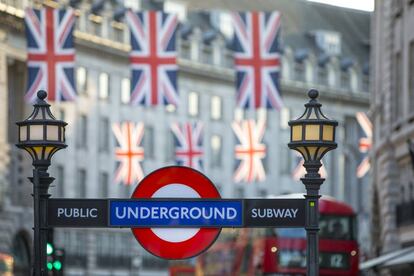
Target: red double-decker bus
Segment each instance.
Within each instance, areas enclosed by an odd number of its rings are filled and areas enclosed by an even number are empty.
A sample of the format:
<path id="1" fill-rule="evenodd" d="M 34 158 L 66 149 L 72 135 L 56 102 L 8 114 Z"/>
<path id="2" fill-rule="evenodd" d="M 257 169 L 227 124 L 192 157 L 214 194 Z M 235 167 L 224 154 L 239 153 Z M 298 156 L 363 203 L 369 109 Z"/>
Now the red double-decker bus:
<path id="1" fill-rule="evenodd" d="M 301 228 L 258 228 L 256 229 L 223 229 L 219 239 L 207 252 L 198 258 L 199 275 L 267 275 L 282 276 L 292 275 L 297 276 L 306 274 L 306 231 Z M 331 276 L 342 275 L 353 276 L 358 275 L 358 248 L 356 230 L 356 214 L 350 206 L 331 197 L 323 196 L 319 202 L 320 220 L 319 245 L 320 275 L 327 275 Z M 290 195 L 289 199 L 300 195 Z"/>

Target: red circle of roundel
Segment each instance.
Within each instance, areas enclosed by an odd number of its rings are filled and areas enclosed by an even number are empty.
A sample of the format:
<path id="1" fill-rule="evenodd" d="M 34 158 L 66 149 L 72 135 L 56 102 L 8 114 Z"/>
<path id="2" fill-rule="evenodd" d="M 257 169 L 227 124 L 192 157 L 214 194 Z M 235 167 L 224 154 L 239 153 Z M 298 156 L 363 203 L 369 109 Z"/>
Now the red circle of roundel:
<path id="1" fill-rule="evenodd" d="M 149 228 L 131 228 L 132 232 L 139 243 L 149 252 L 156 256 L 167 259 L 181 259 L 194 257 L 210 247 L 217 238 L 222 228 L 202 228 L 191 238 L 182 242 L 169 242 L 164 240 L 159 237 Z M 188 167 L 176 166 L 172 166 L 159 169 L 146 176 L 138 185 L 130 198 L 151 198 L 156 191 L 165 186 L 174 183 L 182 184 L 192 188 L 199 194 L 201 198 L 220 198 L 220 195 L 215 186 L 207 177 L 200 172 Z"/>

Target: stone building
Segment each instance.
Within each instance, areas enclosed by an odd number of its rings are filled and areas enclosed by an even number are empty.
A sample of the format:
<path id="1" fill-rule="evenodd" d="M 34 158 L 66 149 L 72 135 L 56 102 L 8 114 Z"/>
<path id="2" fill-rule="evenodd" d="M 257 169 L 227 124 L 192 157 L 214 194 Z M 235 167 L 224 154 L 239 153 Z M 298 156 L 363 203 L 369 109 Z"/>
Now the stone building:
<path id="1" fill-rule="evenodd" d="M 256 112 L 237 110 L 235 106 L 235 90 L 232 52 L 229 43 L 232 31 L 229 25 L 229 15 L 227 11 L 193 12 L 184 2 L 164 1 L 165 10 L 178 12 L 181 21 L 178 39 L 179 90 L 181 102 L 177 109 L 171 106 L 150 108 L 129 106 L 129 32 L 122 18 L 118 21 L 114 20 L 114 12 L 120 8 L 113 2 L 104 0 L 101 8 L 87 0 L 76 4 L 77 23 L 75 33 L 77 87 L 79 98 L 75 103 L 52 103 L 53 114 L 67 122 L 67 148 L 54 157 L 50 171 L 56 179 L 51 189 L 52 197 L 78 197 L 89 198 L 112 197 L 129 197 L 135 186 L 119 186 L 112 183 L 115 167 L 114 150 L 116 142 L 111 130 L 111 124 L 127 120 L 145 123 L 143 144 L 146 156 L 143 166 L 145 174 L 164 165 L 174 164 L 172 133 L 169 128 L 172 122 L 202 121 L 205 126 L 204 144 L 205 148 L 204 171 L 217 186 L 223 197 L 253 197 L 305 191 L 303 185 L 290 176 L 297 163 L 296 156 L 286 148 L 289 137 L 288 119 L 297 118 L 303 112 L 307 89 L 318 88 L 324 113 L 339 121 L 338 134 L 338 149 L 325 157 L 325 164 L 328 176 L 321 192 L 350 203 L 358 213 L 361 227 L 360 241 L 368 240 L 368 201 L 361 196 L 368 193 L 368 178 L 356 179 L 355 170 L 362 158 L 357 146 L 361 132 L 355 120 L 355 112 L 368 110 L 369 13 L 299 1 L 281 0 L 269 5 L 267 1 L 257 3 L 267 10 L 280 10 L 283 16 L 282 33 L 283 44 L 281 89 L 285 106 L 280 112 L 261 110 Z M 15 255 L 16 270 L 25 275 L 30 262 L 32 231 L 31 186 L 26 177 L 31 174 L 29 156 L 14 147 L 17 132 L 14 122 L 25 118 L 32 108 L 23 101 L 26 76 L 26 46 L 23 21 L 25 7 L 36 5 L 30 1 L 0 1 L 0 222 L 0 251 Z M 65 248 L 67 260 L 65 270 L 68 275 L 123 275 L 156 275 L 165 274 L 169 263 L 153 257 L 140 248 L 128 230 L 110 229 L 57 229 L 55 233 L 55 243 Z M 258 183 L 233 183 L 233 175 L 235 163 L 233 152 L 236 140 L 230 126 L 233 121 L 242 118 L 266 118 L 267 126 L 264 141 L 269 151 L 265 161 L 266 181 Z M 140 9 L 163 8 L 161 1 L 125 1 L 125 5 Z M 47 0 L 44 5 L 58 5 Z"/>
<path id="2" fill-rule="evenodd" d="M 414 275 L 414 183 L 413 179 L 414 151 L 411 159 L 407 140 L 414 141 L 414 32 L 412 28 L 414 21 L 414 1 L 398 1 L 376 1 L 371 31 L 372 37 L 372 78 L 370 115 L 374 124 L 374 134 L 373 149 L 371 154 L 372 166 L 372 212 L 373 224 L 381 226 L 373 229 L 373 258 L 362 265 L 362 268 L 376 275 Z"/>

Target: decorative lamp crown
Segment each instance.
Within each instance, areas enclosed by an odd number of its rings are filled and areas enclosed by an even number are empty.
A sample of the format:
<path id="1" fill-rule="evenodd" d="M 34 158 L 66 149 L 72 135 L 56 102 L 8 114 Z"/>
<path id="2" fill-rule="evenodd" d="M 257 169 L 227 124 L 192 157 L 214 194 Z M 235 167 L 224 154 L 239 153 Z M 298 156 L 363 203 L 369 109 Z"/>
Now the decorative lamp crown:
<path id="1" fill-rule="evenodd" d="M 37 97 L 33 111 L 29 117 L 23 121 L 17 122 L 19 129 L 19 133 L 18 135 L 19 141 L 16 146 L 25 150 L 29 153 L 33 160 L 33 165 L 36 167 L 43 167 L 43 169 L 47 169 L 50 164 L 50 160 L 55 152 L 66 147 L 65 140 L 65 127 L 67 123 L 61 120 L 57 120 L 52 114 L 50 110 L 50 105 L 45 100 L 48 92 L 41 90 L 37 92 Z"/>
<path id="2" fill-rule="evenodd" d="M 305 163 L 319 163 L 322 157 L 329 151 L 336 148 L 337 144 L 335 141 L 335 129 L 338 124 L 337 121 L 328 119 L 321 111 L 321 105 L 317 100 L 319 93 L 316 89 L 312 89 L 307 93 L 311 100 L 305 104 L 306 109 L 302 116 L 295 120 L 292 120 L 288 123 L 291 128 L 291 137 L 289 145 L 288 143 L 289 148 L 298 151 L 303 156 Z"/>

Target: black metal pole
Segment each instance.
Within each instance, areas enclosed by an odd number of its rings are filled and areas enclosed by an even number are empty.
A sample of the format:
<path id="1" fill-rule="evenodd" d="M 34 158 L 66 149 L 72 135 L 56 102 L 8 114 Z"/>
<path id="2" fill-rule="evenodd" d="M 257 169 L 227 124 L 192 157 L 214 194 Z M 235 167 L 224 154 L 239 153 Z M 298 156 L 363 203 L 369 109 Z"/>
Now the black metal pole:
<path id="1" fill-rule="evenodd" d="M 307 245 L 307 276 L 319 276 L 319 239 L 318 235 L 319 227 L 319 220 L 318 201 L 320 196 L 319 193 L 320 185 L 323 183 L 324 179 L 320 177 L 320 174 L 318 173 L 319 169 L 322 165 L 320 161 L 316 161 L 312 162 L 305 162 L 304 166 L 307 172 L 301 180 L 304 184 L 307 192 L 305 196 L 306 200 L 306 210 L 307 214 L 306 219 Z"/>
<path id="2" fill-rule="evenodd" d="M 32 275 L 37 276 L 43 276 L 47 275 L 47 269 L 46 265 L 47 261 L 47 256 L 46 252 L 48 228 L 47 227 L 47 201 L 49 197 L 48 190 L 51 183 L 53 182 L 54 178 L 49 176 L 47 172 L 47 167 L 39 167 L 35 166 L 33 173 L 33 177 L 29 178 L 33 184 L 34 216 L 34 239 L 33 243 L 34 253 Z"/>

